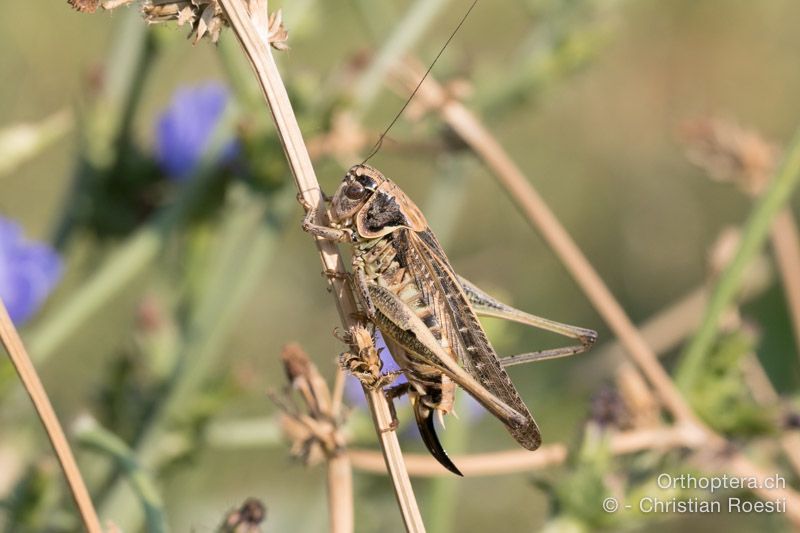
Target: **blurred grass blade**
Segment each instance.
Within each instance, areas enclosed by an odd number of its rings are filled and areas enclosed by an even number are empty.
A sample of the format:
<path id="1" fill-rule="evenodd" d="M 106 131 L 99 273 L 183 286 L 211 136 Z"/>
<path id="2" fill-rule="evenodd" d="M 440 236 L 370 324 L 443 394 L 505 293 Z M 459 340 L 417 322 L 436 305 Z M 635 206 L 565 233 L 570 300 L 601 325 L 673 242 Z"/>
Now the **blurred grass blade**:
<path id="1" fill-rule="evenodd" d="M 74 127 L 73 114 L 67 110 L 61 110 L 36 123 L 21 123 L 4 128 L 0 133 L 0 177 L 10 174 L 25 162 L 34 157 L 64 136 Z"/>

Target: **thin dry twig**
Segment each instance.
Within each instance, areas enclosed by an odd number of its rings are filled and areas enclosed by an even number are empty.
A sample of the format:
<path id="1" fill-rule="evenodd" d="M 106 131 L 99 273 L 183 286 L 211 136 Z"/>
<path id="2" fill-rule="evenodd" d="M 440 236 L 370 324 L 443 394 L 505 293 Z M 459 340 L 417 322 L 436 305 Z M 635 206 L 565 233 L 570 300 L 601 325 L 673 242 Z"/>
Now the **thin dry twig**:
<path id="1" fill-rule="evenodd" d="M 453 461 L 457 463 L 465 476 L 487 476 L 526 472 L 563 464 L 568 456 L 568 447 L 564 444 L 544 445 L 534 453 L 524 450 L 512 450 L 489 453 L 454 456 Z M 675 425 L 668 427 L 621 432 L 613 435 L 610 446 L 611 451 L 616 455 L 630 454 L 646 450 L 666 450 L 683 447 L 690 448 L 701 446 L 704 441 L 703 436 L 690 426 Z M 409 473 L 416 477 L 438 477 L 450 475 L 429 455 L 419 454 L 406 454 L 405 458 Z M 367 450 L 350 449 L 348 453 L 355 468 L 366 472 L 377 473 L 385 473 L 379 453 Z"/>
<path id="2" fill-rule="evenodd" d="M 661 407 L 639 370 L 631 363 L 626 361 L 618 367 L 615 382 L 628 412 L 631 426 L 637 428 L 651 428 L 659 425 Z"/>
<path id="3" fill-rule="evenodd" d="M 78 509 L 85 528 L 90 533 L 101 533 L 102 531 L 96 511 L 62 428 L 39 377 L 30 359 L 19 335 L 7 311 L 4 303 L 0 299 L 0 338 L 42 422 L 59 461 Z"/>
<path id="4" fill-rule="evenodd" d="M 278 70 L 270 51 L 267 4 L 266 0 L 249 0 L 246 8 L 244 0 L 220 0 L 229 22 L 255 72 L 266 98 L 297 186 L 305 201 L 313 207 L 319 206 L 322 201 L 321 191 L 289 99 Z M 386 398 L 380 391 L 364 390 L 406 528 L 410 531 L 425 531 L 395 432 L 385 430 L 391 426 L 392 418 Z M 343 326 L 348 330 L 355 324 L 353 317 L 357 310 L 353 294 L 343 279 L 331 279 L 335 299 Z M 325 270 L 341 272 L 345 271 L 337 246 L 331 242 L 315 239 Z M 320 217 L 324 216 L 324 210 L 320 209 Z"/>

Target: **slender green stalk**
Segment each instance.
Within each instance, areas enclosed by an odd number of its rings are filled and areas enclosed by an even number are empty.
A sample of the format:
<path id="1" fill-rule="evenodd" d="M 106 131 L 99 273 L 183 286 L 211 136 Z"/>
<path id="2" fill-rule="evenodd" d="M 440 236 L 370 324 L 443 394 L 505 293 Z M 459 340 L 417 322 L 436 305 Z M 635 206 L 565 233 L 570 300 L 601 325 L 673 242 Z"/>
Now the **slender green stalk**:
<path id="1" fill-rule="evenodd" d="M 800 180 L 800 130 L 798 130 L 792 143 L 785 155 L 783 162 L 767 189 L 757 201 L 747 222 L 744 227 L 742 237 L 733 259 L 721 274 L 715 285 L 700 327 L 683 353 L 676 374 L 676 382 L 683 391 L 690 390 L 700 377 L 717 334 L 721 316 L 731 305 L 739 290 L 745 269 L 762 247 L 767 237 L 773 218 L 786 203 Z"/>
<path id="2" fill-rule="evenodd" d="M 121 469 L 134 492 L 138 498 L 145 515 L 147 531 L 151 533 L 163 533 L 168 531 L 162 499 L 154 481 L 136 458 L 133 452 L 122 439 L 99 425 L 93 424 L 88 427 L 77 428 L 76 435 L 79 443 L 110 457 Z"/>

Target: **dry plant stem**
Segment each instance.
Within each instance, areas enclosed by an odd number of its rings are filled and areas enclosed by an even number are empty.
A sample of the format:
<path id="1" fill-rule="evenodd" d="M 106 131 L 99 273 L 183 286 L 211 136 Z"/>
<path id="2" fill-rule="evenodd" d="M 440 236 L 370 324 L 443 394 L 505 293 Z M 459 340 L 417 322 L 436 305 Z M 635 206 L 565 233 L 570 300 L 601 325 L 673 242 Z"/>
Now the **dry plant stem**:
<path id="1" fill-rule="evenodd" d="M 330 523 L 330 532 L 335 533 L 348 533 L 354 531 L 353 498 L 352 469 L 349 457 L 343 452 L 327 460 L 327 488 Z"/>
<path id="2" fill-rule="evenodd" d="M 514 450 L 481 454 L 473 454 L 453 457 L 453 461 L 457 463 L 465 476 L 483 476 L 519 473 L 563 464 L 568 456 L 567 446 L 563 444 L 542 445 L 534 454 L 524 450 Z M 680 447 L 693 448 L 701 445 L 703 439 L 692 426 L 674 426 L 618 433 L 613 436 L 610 446 L 612 453 L 619 455 L 630 454 L 646 450 L 667 450 Z M 437 477 L 450 475 L 430 455 L 416 454 L 407 454 L 405 458 L 409 473 L 416 477 Z M 385 472 L 380 456 L 377 452 L 366 450 L 350 449 L 349 454 L 355 468 L 366 472 L 381 473 Z"/>
<path id="3" fill-rule="evenodd" d="M 98 517 L 65 435 L 38 375 L 25 349 L 20 337 L 9 316 L 4 303 L 0 299 L 0 339 L 11 359 L 25 388 L 28 393 L 43 424 L 56 454 L 78 509 L 85 528 L 90 533 L 102 533 Z"/>
<path id="4" fill-rule="evenodd" d="M 781 278 L 795 337 L 795 347 L 799 358 L 800 356 L 800 234 L 793 216 L 789 208 L 784 208 L 774 218 L 771 229 L 770 237 Z"/>
<path id="5" fill-rule="evenodd" d="M 429 77 L 418 92 L 418 96 L 427 106 L 437 110 L 443 119 L 470 147 L 481 158 L 531 223 L 536 228 L 576 281 L 654 387 L 663 403 L 676 419 L 682 422 L 698 423 L 696 417 L 658 361 L 654 353 L 605 284 L 556 217 L 514 162 L 475 115 L 459 102 L 448 98 L 444 89 Z M 401 74 L 405 86 L 413 88 L 421 76 L 417 69 L 404 69 Z"/>
<path id="6" fill-rule="evenodd" d="M 322 201 L 321 191 L 288 96 L 266 40 L 267 1 L 251 1 L 250 6 L 256 6 L 252 19 L 243 0 L 220 0 L 229 22 L 256 74 L 266 98 L 297 186 L 305 201 L 313 207 L 319 206 Z M 386 398 L 379 392 L 365 390 L 367 399 L 406 528 L 410 531 L 425 531 L 395 432 L 384 430 L 391 425 L 391 416 Z M 333 291 L 343 326 L 347 331 L 354 323 L 353 316 L 357 310 L 352 292 L 343 280 L 332 279 Z M 318 239 L 316 243 L 325 269 L 345 272 L 336 244 Z"/>
<path id="7" fill-rule="evenodd" d="M 512 450 L 483 454 L 455 455 L 451 457 L 458 465 L 464 476 L 488 476 L 521 473 L 563 463 L 568 457 L 568 448 L 562 444 L 542 445 L 535 453 L 524 450 Z M 428 454 L 405 454 L 406 465 L 411 476 L 418 477 L 453 477 L 437 461 Z M 386 470 L 380 453 L 371 450 L 359 449 L 351 449 L 348 453 L 355 469 L 376 474 L 384 474 Z"/>

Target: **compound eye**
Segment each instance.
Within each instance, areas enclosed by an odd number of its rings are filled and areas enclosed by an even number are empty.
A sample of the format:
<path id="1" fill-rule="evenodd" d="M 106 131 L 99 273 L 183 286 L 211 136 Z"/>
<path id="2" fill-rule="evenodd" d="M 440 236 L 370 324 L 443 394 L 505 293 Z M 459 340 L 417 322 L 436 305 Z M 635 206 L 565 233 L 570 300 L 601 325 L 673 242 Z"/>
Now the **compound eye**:
<path id="1" fill-rule="evenodd" d="M 359 200 L 363 198 L 366 192 L 366 190 L 362 184 L 356 181 L 354 181 L 345 188 L 344 193 L 347 198 L 351 200 Z"/>

